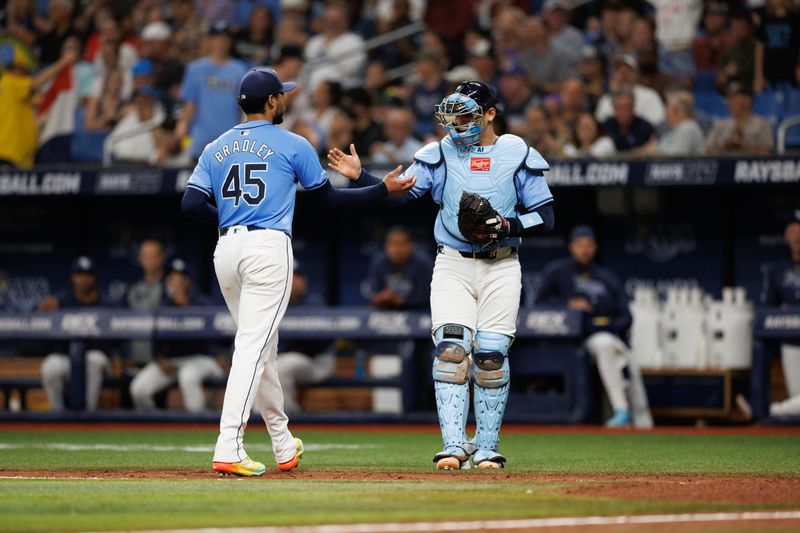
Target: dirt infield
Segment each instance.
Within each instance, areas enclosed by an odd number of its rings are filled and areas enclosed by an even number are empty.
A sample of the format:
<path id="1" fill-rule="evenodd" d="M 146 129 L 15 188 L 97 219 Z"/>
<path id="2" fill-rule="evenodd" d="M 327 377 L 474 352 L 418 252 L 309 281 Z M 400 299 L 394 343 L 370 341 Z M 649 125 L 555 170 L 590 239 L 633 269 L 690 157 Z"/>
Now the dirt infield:
<path id="1" fill-rule="evenodd" d="M 503 472 L 499 473 L 478 471 L 413 473 L 333 471 L 296 471 L 289 473 L 269 470 L 260 478 L 252 478 L 247 481 L 288 479 L 330 481 L 439 481 L 447 479 L 490 481 L 529 482 L 535 484 L 530 490 L 550 490 L 549 485 L 574 485 L 563 490 L 566 494 L 579 497 L 598 497 L 631 500 L 661 500 L 751 504 L 800 504 L 800 477 L 690 476 L 671 476 L 563 475 L 557 475 Z M 183 471 L 77 470 L 40 470 L 30 471 L 0 470 L 0 478 L 73 479 L 217 479 L 221 477 L 207 469 Z"/>

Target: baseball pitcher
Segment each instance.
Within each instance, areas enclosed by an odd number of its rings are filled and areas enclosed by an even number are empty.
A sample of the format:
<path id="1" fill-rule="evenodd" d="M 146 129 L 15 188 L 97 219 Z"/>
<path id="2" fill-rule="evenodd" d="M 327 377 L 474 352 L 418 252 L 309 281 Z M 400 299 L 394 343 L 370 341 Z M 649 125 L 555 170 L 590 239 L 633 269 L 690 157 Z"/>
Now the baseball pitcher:
<path id="1" fill-rule="evenodd" d="M 428 144 L 417 152 L 407 174 L 416 176 L 418 182 L 407 194 L 389 200 L 394 205 L 420 197 L 429 191 L 440 208 L 434 228 L 438 249 L 431 286 L 432 335 L 435 346 L 433 373 L 438 414 L 443 440 L 443 450 L 434 456 L 436 467 L 444 470 L 470 468 L 470 462 L 482 469 L 501 469 L 507 460 L 498 450 L 500 428 L 509 390 L 509 349 L 515 335 L 521 288 L 521 272 L 517 252 L 522 238 L 550 231 L 554 226 L 553 198 L 542 173 L 550 168 L 548 163 L 520 137 L 513 135 L 496 136 L 492 123 L 497 113 L 497 97 L 489 86 L 479 81 L 466 81 L 436 106 L 436 119 L 448 134 L 441 141 Z M 333 149 L 328 156 L 330 166 L 360 185 L 369 185 L 380 181 L 363 170 L 352 145 L 349 154 Z M 470 376 L 474 381 L 474 407 L 477 431 L 473 440 L 464 433 L 468 410 Z"/>
<path id="2" fill-rule="evenodd" d="M 295 468 L 303 452 L 302 441 L 291 434 L 283 407 L 284 401 L 276 369 L 278 329 L 288 303 L 293 267 L 291 232 L 297 183 L 331 207 L 346 208 L 367 204 L 388 195 L 406 193 L 416 181 L 410 174 L 398 179 L 402 167 L 397 168 L 376 184 L 365 188 L 339 191 L 332 187 L 314 149 L 306 139 L 277 127 L 282 121 L 286 105 L 285 93 L 297 87 L 294 82 L 283 83 L 273 69 L 250 70 L 241 80 L 238 101 L 246 116 L 245 122 L 234 127 L 206 146 L 189 180 L 182 204 L 183 211 L 197 219 L 218 225 L 219 238 L 214 255 L 214 265 L 223 296 L 237 326 L 232 363 L 225 394 L 218 438 L 212 466 L 216 472 L 246 476 L 261 476 L 266 466 L 250 459 L 243 447 L 243 435 L 254 401 L 266 423 L 279 469 L 285 471 Z"/>

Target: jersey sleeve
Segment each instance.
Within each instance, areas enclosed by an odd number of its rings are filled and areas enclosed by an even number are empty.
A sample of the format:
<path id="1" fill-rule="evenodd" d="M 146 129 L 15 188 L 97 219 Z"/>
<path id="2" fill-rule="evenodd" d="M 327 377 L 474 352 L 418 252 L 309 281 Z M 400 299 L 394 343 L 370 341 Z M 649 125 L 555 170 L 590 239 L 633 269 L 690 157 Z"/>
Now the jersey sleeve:
<path id="1" fill-rule="evenodd" d="M 307 190 L 313 190 L 322 187 L 328 180 L 327 174 L 320 164 L 319 156 L 308 141 L 301 139 L 296 144 L 296 148 L 292 155 L 292 166 L 296 176 L 301 185 Z"/>
<path id="2" fill-rule="evenodd" d="M 545 177 L 541 171 L 532 171 L 524 167 L 517 172 L 515 179 L 515 183 L 517 190 L 517 194 L 521 204 L 526 210 L 531 211 L 545 204 L 553 201 L 553 196 L 548 187 Z"/>
<path id="3" fill-rule="evenodd" d="M 433 167 L 427 164 L 416 161 L 398 177 L 405 178 L 411 176 L 415 176 L 417 180 L 414 187 L 403 195 L 385 198 L 381 201 L 385 204 L 393 206 L 399 206 L 421 197 L 432 188 L 435 170 L 437 167 Z M 382 182 L 381 178 L 377 177 L 364 170 L 361 175 L 355 182 L 359 187 L 363 187 L 377 184 Z"/>
<path id="4" fill-rule="evenodd" d="M 433 184 L 435 169 L 438 168 L 415 160 L 399 177 L 405 178 L 411 176 L 417 177 L 414 187 L 405 195 L 411 198 L 418 199 L 431 190 Z"/>
<path id="5" fill-rule="evenodd" d="M 201 155 L 187 183 L 187 187 L 191 187 L 199 190 L 205 193 L 209 196 L 213 196 L 214 194 L 208 159 L 208 145 Z"/>

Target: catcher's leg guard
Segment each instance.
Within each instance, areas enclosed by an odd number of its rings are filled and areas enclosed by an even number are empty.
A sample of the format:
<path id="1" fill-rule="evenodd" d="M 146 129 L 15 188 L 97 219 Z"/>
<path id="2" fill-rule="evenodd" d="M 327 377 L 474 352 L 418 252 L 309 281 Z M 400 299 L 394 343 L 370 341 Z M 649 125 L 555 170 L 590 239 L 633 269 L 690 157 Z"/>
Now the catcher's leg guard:
<path id="1" fill-rule="evenodd" d="M 475 382 L 474 400 L 477 429 L 475 443 L 478 449 L 473 458 L 474 464 L 480 468 L 501 468 L 506 459 L 497 452 L 499 441 L 499 433 L 508 396 L 509 388 L 510 370 L 507 357 L 512 338 L 503 334 L 479 331 L 476 336 L 476 349 L 474 357 L 475 366 L 473 370 Z"/>
<path id="2" fill-rule="evenodd" d="M 469 396 L 469 361 L 468 356 L 471 349 L 472 333 L 468 328 L 459 325 L 447 324 L 434 331 L 435 353 L 433 367 L 433 374 L 438 415 L 443 441 L 443 451 L 435 455 L 433 459 L 439 469 L 459 469 L 467 461 L 472 450 L 467 444 L 465 430 Z"/>

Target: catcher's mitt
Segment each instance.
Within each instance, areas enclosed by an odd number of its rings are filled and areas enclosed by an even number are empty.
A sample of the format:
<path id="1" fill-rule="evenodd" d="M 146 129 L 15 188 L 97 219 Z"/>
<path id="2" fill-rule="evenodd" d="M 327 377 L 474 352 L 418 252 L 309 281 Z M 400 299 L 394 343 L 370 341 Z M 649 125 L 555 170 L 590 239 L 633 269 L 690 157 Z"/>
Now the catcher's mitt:
<path id="1" fill-rule="evenodd" d="M 462 235 L 471 242 L 484 246 L 491 243 L 501 237 L 503 219 L 492 206 L 489 200 L 475 193 L 469 193 L 464 191 L 460 200 L 458 215 L 458 228 Z"/>

